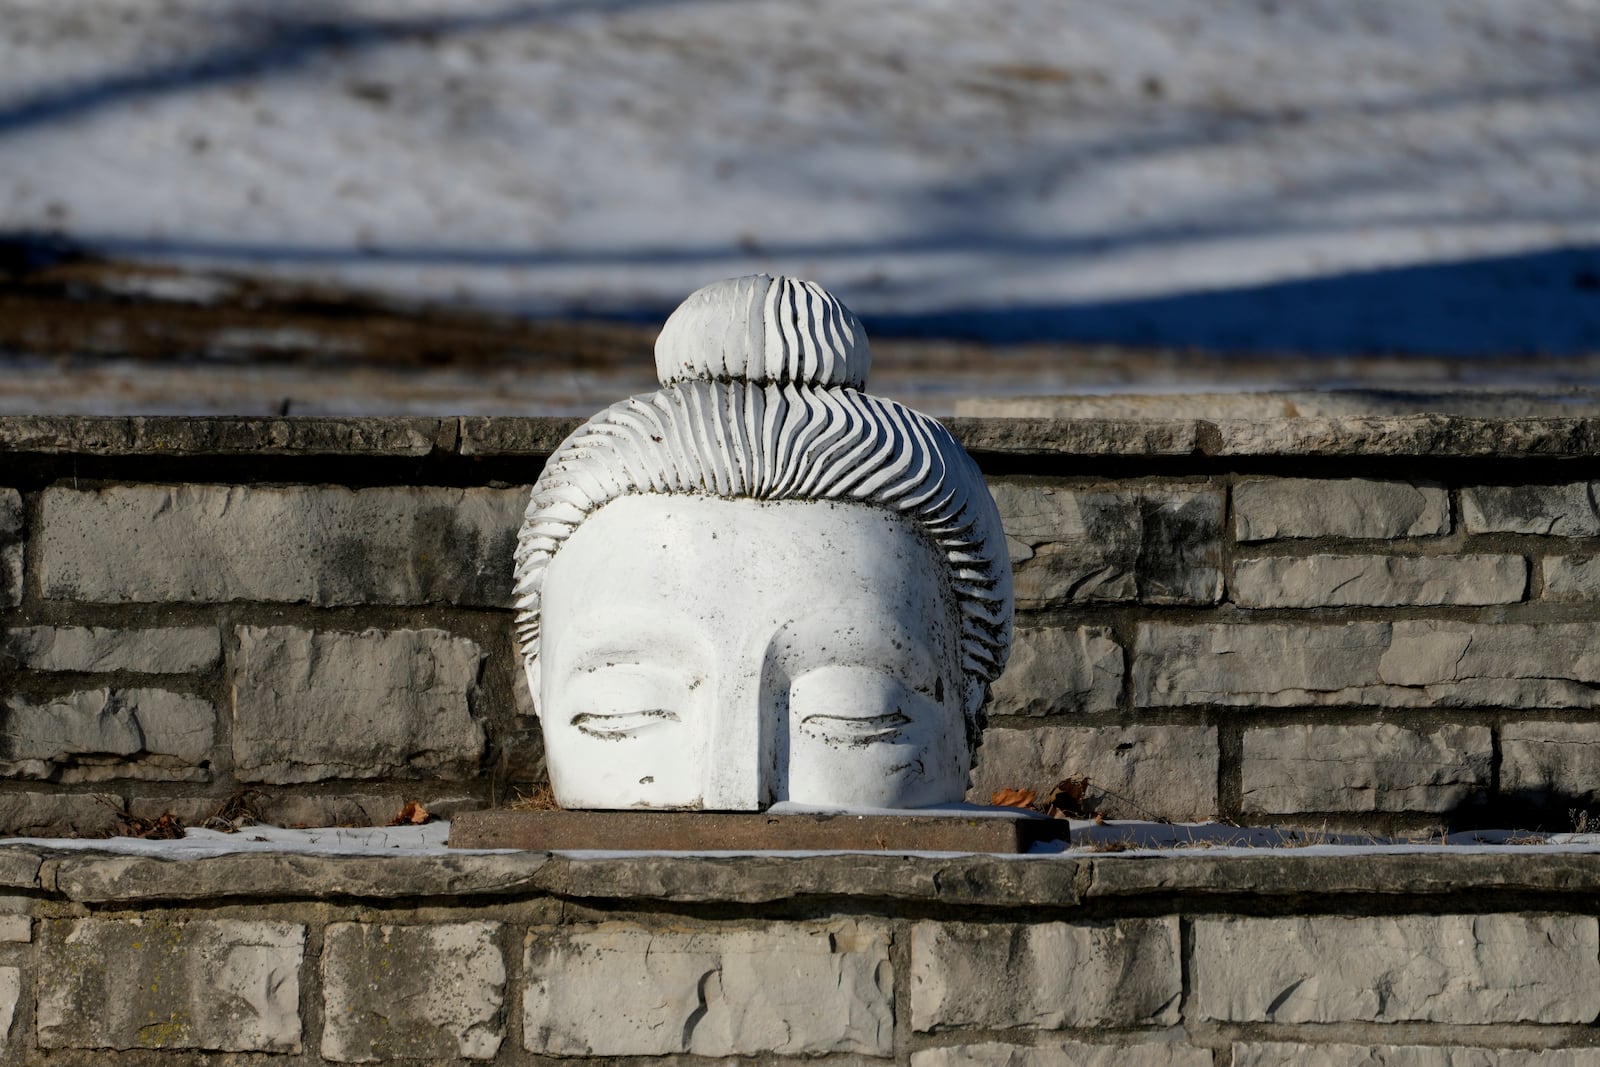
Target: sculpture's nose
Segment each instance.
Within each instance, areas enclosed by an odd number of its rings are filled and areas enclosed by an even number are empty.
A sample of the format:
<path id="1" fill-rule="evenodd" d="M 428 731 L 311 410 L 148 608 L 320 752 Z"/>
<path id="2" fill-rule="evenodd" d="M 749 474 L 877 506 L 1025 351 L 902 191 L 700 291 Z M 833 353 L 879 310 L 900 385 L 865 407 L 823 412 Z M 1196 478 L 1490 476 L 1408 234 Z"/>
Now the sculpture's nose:
<path id="1" fill-rule="evenodd" d="M 707 751 L 709 756 L 704 805 L 707 810 L 747 811 L 764 809 L 774 800 L 776 713 L 762 683 L 761 656 L 719 677 L 714 711 L 708 721 Z"/>

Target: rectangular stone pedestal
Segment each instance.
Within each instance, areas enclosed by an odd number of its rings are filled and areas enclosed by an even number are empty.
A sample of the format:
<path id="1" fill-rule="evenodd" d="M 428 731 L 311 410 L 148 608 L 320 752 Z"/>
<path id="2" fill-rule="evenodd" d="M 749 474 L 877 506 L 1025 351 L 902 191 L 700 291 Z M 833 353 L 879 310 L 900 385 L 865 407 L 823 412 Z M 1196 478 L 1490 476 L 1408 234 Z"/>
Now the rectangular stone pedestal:
<path id="1" fill-rule="evenodd" d="M 897 815 L 726 813 L 636 811 L 481 811 L 458 815 L 453 821 L 448 844 L 455 848 L 510 848 L 540 850 L 697 851 L 792 851 L 813 850 L 914 851 L 1023 853 L 1036 843 L 1068 841 L 1069 823 L 1019 812 L 1014 815 L 913 814 Z"/>

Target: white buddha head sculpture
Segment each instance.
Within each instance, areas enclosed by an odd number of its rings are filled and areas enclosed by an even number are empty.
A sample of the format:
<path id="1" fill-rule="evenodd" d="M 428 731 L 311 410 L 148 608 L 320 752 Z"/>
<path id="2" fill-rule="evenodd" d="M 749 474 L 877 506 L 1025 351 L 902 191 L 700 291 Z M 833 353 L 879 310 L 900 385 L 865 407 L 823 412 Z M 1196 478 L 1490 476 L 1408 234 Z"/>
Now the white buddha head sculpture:
<path id="1" fill-rule="evenodd" d="M 720 282 L 694 293 L 670 316 L 655 346 L 660 390 L 613 404 L 560 445 L 534 487 L 516 553 L 517 638 L 542 727 L 552 787 L 562 807 L 760 810 L 779 800 L 826 807 L 917 807 L 962 800 L 989 690 L 1010 648 L 1011 574 L 998 514 L 975 465 L 942 425 L 901 405 L 862 393 L 871 357 L 860 322 L 843 305 L 812 283 L 759 276 Z"/>

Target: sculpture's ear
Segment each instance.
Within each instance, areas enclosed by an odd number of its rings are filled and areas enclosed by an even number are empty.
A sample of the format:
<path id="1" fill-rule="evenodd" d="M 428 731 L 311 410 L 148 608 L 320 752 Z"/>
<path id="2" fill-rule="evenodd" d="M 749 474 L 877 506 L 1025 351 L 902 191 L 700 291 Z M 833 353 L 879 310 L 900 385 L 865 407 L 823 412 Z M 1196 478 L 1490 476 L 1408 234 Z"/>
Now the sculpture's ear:
<path id="1" fill-rule="evenodd" d="M 540 691 L 540 665 L 537 656 L 528 656 L 523 658 L 524 675 L 528 689 L 528 712 L 538 718 L 539 713 Z"/>

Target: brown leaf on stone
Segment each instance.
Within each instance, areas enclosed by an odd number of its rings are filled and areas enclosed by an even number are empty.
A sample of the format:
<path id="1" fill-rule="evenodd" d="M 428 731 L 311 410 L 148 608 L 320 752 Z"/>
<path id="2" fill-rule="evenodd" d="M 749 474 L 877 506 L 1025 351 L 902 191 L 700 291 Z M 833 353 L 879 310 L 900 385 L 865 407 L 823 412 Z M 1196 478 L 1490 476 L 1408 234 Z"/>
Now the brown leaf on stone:
<path id="1" fill-rule="evenodd" d="M 1089 780 L 1085 777 L 1069 777 L 1058 782 L 1047 794 L 1041 806 L 1044 812 L 1056 818 L 1087 818 L 1095 815 L 1095 805 L 1087 799 Z"/>
<path id="2" fill-rule="evenodd" d="M 133 815 L 124 809 L 116 824 L 114 836 L 130 837 L 157 840 L 179 839 L 185 836 L 183 824 L 177 815 L 171 812 L 164 813 L 153 820 Z"/>
<path id="3" fill-rule="evenodd" d="M 395 818 L 390 821 L 389 826 L 420 825 L 429 822 L 434 818 L 423 805 L 415 801 L 407 801 Z"/>
<path id="4" fill-rule="evenodd" d="M 990 802 L 994 805 L 1028 809 L 1032 808 L 1036 799 L 1036 791 L 1029 789 L 1003 788 L 992 793 Z"/>

